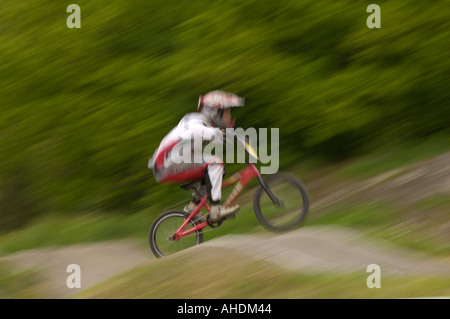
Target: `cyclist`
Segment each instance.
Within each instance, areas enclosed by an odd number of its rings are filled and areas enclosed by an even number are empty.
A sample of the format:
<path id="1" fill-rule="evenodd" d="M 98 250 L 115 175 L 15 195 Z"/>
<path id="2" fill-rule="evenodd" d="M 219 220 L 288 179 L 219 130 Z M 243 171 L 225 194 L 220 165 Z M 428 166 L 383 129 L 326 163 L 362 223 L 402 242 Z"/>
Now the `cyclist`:
<path id="1" fill-rule="evenodd" d="M 216 90 L 199 97 L 197 112 L 189 113 L 184 116 L 176 127 L 171 130 L 163 139 L 149 162 L 149 168 L 153 169 L 154 177 L 158 183 L 179 182 L 203 179 L 199 191 L 201 196 L 207 194 L 211 205 L 210 217 L 213 222 L 219 221 L 225 217 L 234 213 L 239 209 L 239 205 L 228 207 L 220 205 L 221 196 L 222 180 L 224 173 L 223 160 L 218 156 L 212 156 L 203 155 L 201 163 L 183 162 L 180 158 L 187 158 L 177 150 L 186 150 L 192 154 L 198 150 L 192 139 L 199 138 L 203 142 L 207 143 L 217 139 L 221 140 L 225 134 L 224 129 L 234 127 L 235 120 L 231 118 L 231 108 L 235 107 L 244 106 L 244 99 L 232 93 Z M 194 194 L 193 200 L 183 209 L 188 212 L 192 212 L 200 200 Z M 176 147 L 177 152 L 171 152 Z"/>

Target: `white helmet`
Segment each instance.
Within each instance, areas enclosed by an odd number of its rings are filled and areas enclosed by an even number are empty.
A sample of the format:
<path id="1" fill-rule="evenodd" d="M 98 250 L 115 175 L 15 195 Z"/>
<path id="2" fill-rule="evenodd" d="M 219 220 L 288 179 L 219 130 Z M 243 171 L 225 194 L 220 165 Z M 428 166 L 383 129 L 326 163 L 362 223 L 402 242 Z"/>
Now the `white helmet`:
<path id="1" fill-rule="evenodd" d="M 234 127 L 235 120 L 231 120 L 228 122 L 223 119 L 223 115 L 224 109 L 236 107 L 244 106 L 245 99 L 236 95 L 235 94 L 218 90 L 214 90 L 207 93 L 203 96 L 199 96 L 198 111 L 202 112 L 205 116 L 206 120 L 209 124 L 213 123 L 218 127 L 224 129 L 228 127 Z"/>

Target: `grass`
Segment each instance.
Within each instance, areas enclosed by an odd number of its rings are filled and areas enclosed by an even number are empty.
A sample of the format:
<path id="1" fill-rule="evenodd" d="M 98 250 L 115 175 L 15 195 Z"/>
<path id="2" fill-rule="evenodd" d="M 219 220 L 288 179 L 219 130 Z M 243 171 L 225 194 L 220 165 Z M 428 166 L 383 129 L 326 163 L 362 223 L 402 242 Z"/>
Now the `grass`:
<path id="1" fill-rule="evenodd" d="M 441 154 L 450 150 L 450 142 L 448 138 L 437 140 L 438 139 L 429 140 L 425 140 L 421 142 L 406 142 L 399 144 L 382 146 L 369 152 L 365 155 L 354 158 L 342 163 L 343 167 L 336 172 L 335 178 L 339 179 L 346 178 L 352 178 L 363 179 L 372 177 L 376 175 L 424 160 Z"/>
<path id="2" fill-rule="evenodd" d="M 1 260 L 0 265 L 0 299 L 23 298 L 27 299 L 34 298 L 42 298 L 42 292 L 39 278 L 37 273 L 31 270 L 21 271 L 12 271 L 13 267 L 6 262 Z"/>
<path id="3" fill-rule="evenodd" d="M 100 213 L 94 213 L 82 214 L 75 216 L 47 216 L 37 220 L 25 228 L 10 233 L 0 237 L 0 250 L 7 252 L 13 252 L 28 249 L 51 246 L 61 246 L 74 244 L 82 242 L 91 242 L 130 237 L 137 237 L 144 240 L 153 219 L 144 211 L 127 216 L 119 215 L 108 215 Z"/>

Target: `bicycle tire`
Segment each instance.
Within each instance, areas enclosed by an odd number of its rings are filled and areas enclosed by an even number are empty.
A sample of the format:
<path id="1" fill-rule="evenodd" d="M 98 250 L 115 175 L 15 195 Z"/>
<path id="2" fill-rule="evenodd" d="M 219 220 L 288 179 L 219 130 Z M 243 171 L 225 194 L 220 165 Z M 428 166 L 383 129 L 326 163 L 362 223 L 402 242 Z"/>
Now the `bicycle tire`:
<path id="1" fill-rule="evenodd" d="M 197 230 L 194 234 L 188 236 L 177 240 L 169 240 L 169 237 L 180 227 L 182 223 L 190 214 L 180 210 L 171 210 L 159 215 L 155 220 L 150 228 L 149 235 L 149 245 L 154 255 L 158 258 L 163 257 L 168 255 L 199 244 L 203 242 L 203 233 L 201 229 Z M 168 219 L 172 219 L 173 226 L 169 224 L 167 230 L 161 228 L 163 224 L 167 226 Z M 162 248 L 162 243 L 169 244 L 168 247 L 171 246 L 171 249 Z M 192 220 L 190 222 L 192 226 L 198 224 Z M 186 247 L 179 244 L 182 240 Z M 195 236 L 195 241 L 191 241 L 193 236 Z M 163 239 L 166 237 L 167 242 Z M 189 238 L 189 242 L 185 240 Z M 178 249 L 176 249 L 178 245 Z M 169 253 L 165 251 L 169 251 Z"/>
<path id="2" fill-rule="evenodd" d="M 279 232 L 291 230 L 301 225 L 305 218 L 309 210 L 309 195 L 303 183 L 297 177 L 285 172 L 278 172 L 262 180 L 271 191 L 274 191 L 274 187 L 278 184 L 283 185 L 290 185 L 289 190 L 290 192 L 297 193 L 301 199 L 301 203 L 298 208 L 298 211 L 296 210 L 289 211 L 290 219 L 286 222 L 280 224 L 274 221 L 281 218 L 283 214 L 275 211 L 279 208 L 270 200 L 262 186 L 258 188 L 255 194 L 253 205 L 255 214 L 260 223 L 268 230 Z M 273 211 L 274 219 L 269 218 L 267 212 L 260 210 L 264 206 L 271 206 L 270 210 Z M 291 193 L 283 191 L 283 195 L 275 194 L 277 198 L 284 197 L 296 197 Z M 260 204 L 265 196 L 266 202 L 262 205 Z M 264 207 L 263 210 L 269 210 L 269 207 Z"/>

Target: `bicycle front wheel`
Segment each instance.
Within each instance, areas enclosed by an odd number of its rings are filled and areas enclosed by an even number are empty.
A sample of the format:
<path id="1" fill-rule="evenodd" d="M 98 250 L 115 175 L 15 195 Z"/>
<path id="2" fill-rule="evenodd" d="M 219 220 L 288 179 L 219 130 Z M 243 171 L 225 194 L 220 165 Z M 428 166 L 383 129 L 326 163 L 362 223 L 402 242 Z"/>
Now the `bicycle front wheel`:
<path id="1" fill-rule="evenodd" d="M 299 179 L 294 176 L 284 172 L 279 172 L 263 180 L 263 185 L 257 189 L 254 199 L 254 211 L 256 216 L 261 224 L 271 231 L 287 231 L 300 226 L 307 214 L 309 209 L 309 197 L 306 189 Z"/>
<path id="2" fill-rule="evenodd" d="M 172 210 L 174 211 L 169 211 L 162 214 L 154 221 L 150 229 L 149 236 L 149 241 L 150 247 L 155 256 L 159 258 L 165 256 L 181 251 L 185 249 L 199 244 L 203 242 L 203 233 L 201 229 L 197 230 L 193 234 L 174 240 L 172 236 L 178 229 L 189 215 L 188 213 L 178 210 Z M 190 222 L 191 226 L 196 226 L 195 222 L 191 220 Z"/>

